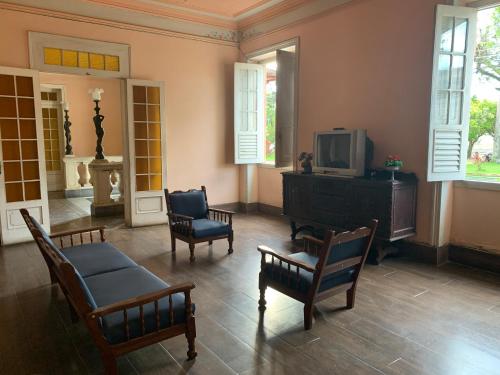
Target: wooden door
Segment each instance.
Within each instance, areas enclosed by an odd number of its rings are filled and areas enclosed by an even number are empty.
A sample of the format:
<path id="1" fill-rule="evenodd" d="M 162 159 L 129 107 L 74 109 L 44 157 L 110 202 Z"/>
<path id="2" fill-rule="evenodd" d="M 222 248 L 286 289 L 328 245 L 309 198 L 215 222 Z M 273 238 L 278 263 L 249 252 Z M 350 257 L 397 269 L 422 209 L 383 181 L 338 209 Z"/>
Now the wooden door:
<path id="1" fill-rule="evenodd" d="M 50 231 L 46 178 L 40 94 L 38 71 L 5 67 L 0 67 L 0 153 L 1 157 L 0 166 L 0 207 L 1 239 L 2 245 L 30 240 L 31 236 L 19 212 L 19 208 L 26 208 L 44 227 L 48 231 Z"/>
<path id="2" fill-rule="evenodd" d="M 125 218 L 128 225 L 133 226 L 139 226 L 166 223 L 166 207 L 163 189 L 166 189 L 166 133 L 165 110 L 165 98 L 163 82 L 148 81 L 128 79 L 126 84 L 127 122 L 124 162 L 125 181 L 127 181 L 125 192 Z"/>

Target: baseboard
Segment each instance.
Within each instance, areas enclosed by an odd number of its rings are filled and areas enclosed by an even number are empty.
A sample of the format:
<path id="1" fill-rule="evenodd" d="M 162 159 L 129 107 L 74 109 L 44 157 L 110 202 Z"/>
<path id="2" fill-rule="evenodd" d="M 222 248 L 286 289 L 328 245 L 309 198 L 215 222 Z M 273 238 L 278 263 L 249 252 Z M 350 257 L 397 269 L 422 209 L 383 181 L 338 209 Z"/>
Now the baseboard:
<path id="1" fill-rule="evenodd" d="M 407 241 L 400 241 L 396 246 L 399 250 L 399 254 L 409 257 L 422 262 L 437 265 L 445 264 L 448 260 L 449 247 L 448 245 L 440 247 L 437 247 L 426 244 L 418 243 Z"/>
<path id="2" fill-rule="evenodd" d="M 240 212 L 240 204 L 239 202 L 236 202 L 232 203 L 227 203 L 223 204 L 211 205 L 209 206 L 218 209 L 226 210 L 234 212 Z"/>
<path id="3" fill-rule="evenodd" d="M 244 203 L 240 202 L 239 204 L 239 208 L 238 212 L 245 213 L 255 213 L 259 211 L 259 203 Z"/>
<path id="4" fill-rule="evenodd" d="M 484 250 L 454 245 L 450 245 L 449 250 L 449 260 L 458 263 L 466 265 L 473 267 L 479 268 L 498 273 L 500 273 L 500 254 L 496 254 L 484 251 Z"/>
<path id="5" fill-rule="evenodd" d="M 259 203 L 258 206 L 258 211 L 269 215 L 278 216 L 282 216 L 283 214 L 283 209 L 279 207 L 274 206 L 261 203 Z"/>
<path id="6" fill-rule="evenodd" d="M 92 197 L 93 195 L 93 189 L 94 188 L 90 187 L 89 188 L 73 189 L 68 189 L 64 190 L 64 196 L 67 198 L 74 198 L 85 197 L 83 198 Z"/>

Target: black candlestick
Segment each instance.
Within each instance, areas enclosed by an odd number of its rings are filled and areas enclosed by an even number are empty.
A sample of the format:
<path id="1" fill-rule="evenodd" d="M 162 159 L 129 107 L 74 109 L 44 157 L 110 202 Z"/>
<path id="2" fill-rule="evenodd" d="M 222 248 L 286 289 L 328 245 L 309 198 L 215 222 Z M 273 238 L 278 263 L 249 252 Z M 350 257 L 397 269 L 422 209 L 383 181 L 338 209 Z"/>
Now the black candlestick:
<path id="1" fill-rule="evenodd" d="M 70 128 L 72 123 L 69 120 L 68 110 L 64 108 L 64 113 L 65 113 L 64 117 L 65 119 L 63 127 L 65 132 L 66 144 L 65 151 L 65 155 L 73 155 L 71 143 L 71 132 Z"/>
<path id="2" fill-rule="evenodd" d="M 103 160 L 104 158 L 102 143 L 102 140 L 104 135 L 104 131 L 101 124 L 104 119 L 104 116 L 99 113 L 100 109 L 99 104 L 99 100 L 94 100 L 94 101 L 96 105 L 94 109 L 96 113 L 96 114 L 93 118 L 94 123 L 96 131 L 97 139 L 96 152 L 95 159 L 99 160 Z"/>

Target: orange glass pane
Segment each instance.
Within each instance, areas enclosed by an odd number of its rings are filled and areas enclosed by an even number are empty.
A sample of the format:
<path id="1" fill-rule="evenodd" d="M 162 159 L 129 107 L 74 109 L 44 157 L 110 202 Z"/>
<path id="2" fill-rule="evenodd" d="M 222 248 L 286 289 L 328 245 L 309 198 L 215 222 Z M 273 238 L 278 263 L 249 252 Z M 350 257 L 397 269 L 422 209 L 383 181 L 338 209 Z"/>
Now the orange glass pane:
<path id="1" fill-rule="evenodd" d="M 15 119 L 0 119 L 0 135 L 2 139 L 18 139 L 18 135 L 17 122 Z"/>
<path id="2" fill-rule="evenodd" d="M 14 76 L 10 75 L 0 75 L 0 95 L 8 95 L 13 96 L 15 95 Z"/>
<path id="3" fill-rule="evenodd" d="M 162 190 L 162 180 L 161 176 L 157 175 L 151 175 L 150 178 L 150 190 Z"/>
<path id="4" fill-rule="evenodd" d="M 147 157 L 148 155 L 147 145 L 147 141 L 137 140 L 135 142 L 135 150 L 136 156 L 143 156 Z"/>
<path id="5" fill-rule="evenodd" d="M 61 170 L 61 165 L 60 160 L 55 160 L 53 161 L 52 162 L 52 170 L 57 171 Z"/>
<path id="6" fill-rule="evenodd" d="M 20 98 L 18 98 L 18 105 L 19 117 L 22 118 L 35 118 L 35 114 L 34 99 Z"/>
<path id="7" fill-rule="evenodd" d="M 23 162 L 23 176 L 24 180 L 38 180 L 39 178 L 39 171 L 38 162 L 36 161 L 29 161 L 27 162 Z"/>
<path id="8" fill-rule="evenodd" d="M 45 100 L 44 101 L 48 100 L 48 94 L 50 93 L 46 92 L 43 92 L 42 90 L 41 95 L 41 100 Z"/>
<path id="9" fill-rule="evenodd" d="M 43 128 L 47 130 L 50 128 L 50 123 L 49 119 L 43 119 Z"/>
<path id="10" fill-rule="evenodd" d="M 135 139 L 147 139 L 147 125 L 144 123 L 135 123 L 134 126 L 135 132 L 134 137 L 135 135 Z"/>
<path id="11" fill-rule="evenodd" d="M 35 141 L 21 141 L 22 158 L 25 160 L 33 159 L 37 159 L 38 157 L 37 146 L 37 142 Z"/>
<path id="12" fill-rule="evenodd" d="M 147 95 L 148 103 L 151 104 L 160 104 L 160 88 L 158 87 L 147 87 Z"/>
<path id="13" fill-rule="evenodd" d="M 16 78 L 17 96 L 19 96 L 34 97 L 33 88 L 33 82 L 32 77 L 17 76 Z"/>
<path id="14" fill-rule="evenodd" d="M 148 159 L 146 158 L 136 158 L 136 174 L 148 174 Z"/>
<path id="15" fill-rule="evenodd" d="M 58 122 L 57 118 L 51 118 L 50 121 L 50 125 L 51 131 L 56 131 L 56 130 L 58 127 Z"/>
<path id="16" fill-rule="evenodd" d="M 54 151 L 55 151 L 59 149 L 59 143 L 57 139 L 52 138 L 51 143 L 51 150 Z"/>
<path id="17" fill-rule="evenodd" d="M 90 67 L 90 68 L 100 70 L 104 70 L 105 67 L 104 62 L 104 55 L 99 54 L 89 53 Z"/>
<path id="18" fill-rule="evenodd" d="M 0 97 L 0 117 L 6 117 L 15 118 L 17 117 L 16 102 L 15 98 L 4 97 Z"/>
<path id="19" fill-rule="evenodd" d="M 50 65 L 61 65 L 61 60 L 62 54 L 60 49 L 52 48 L 44 48 L 44 63 Z"/>
<path id="20" fill-rule="evenodd" d="M 153 174 L 161 174 L 162 172 L 162 163 L 161 158 L 151 158 L 149 161 L 150 168 L 150 173 Z"/>
<path id="21" fill-rule="evenodd" d="M 48 171 L 52 171 L 52 165 L 51 161 L 46 161 L 46 170 Z"/>
<path id="22" fill-rule="evenodd" d="M 4 167 L 5 181 L 7 182 L 16 181 L 20 181 L 22 180 L 21 167 L 21 163 L 19 162 L 4 162 Z"/>
<path id="23" fill-rule="evenodd" d="M 134 104 L 134 121 L 146 121 L 146 105 L 138 104 Z"/>
<path id="24" fill-rule="evenodd" d="M 133 86 L 133 102 L 136 103 L 146 103 L 146 87 L 142 86 Z"/>
<path id="25" fill-rule="evenodd" d="M 47 160 L 51 160 L 51 151 L 46 149 L 45 150 L 45 159 Z"/>
<path id="26" fill-rule="evenodd" d="M 52 160 L 56 161 L 59 160 L 60 160 L 60 152 L 58 147 L 56 150 L 52 150 Z"/>
<path id="27" fill-rule="evenodd" d="M 2 149 L 3 159 L 6 160 L 20 160 L 20 156 L 19 143 L 18 141 L 2 141 Z"/>
<path id="28" fill-rule="evenodd" d="M 23 201 L 23 188 L 22 183 L 6 183 L 5 185 L 6 197 L 7 202 L 12 202 Z"/>
<path id="29" fill-rule="evenodd" d="M 48 119 L 49 117 L 49 109 L 47 108 L 42 108 L 42 116 L 44 119 Z"/>
<path id="30" fill-rule="evenodd" d="M 58 114 L 58 112 L 56 108 L 50 108 L 49 110 L 50 116 L 50 118 L 55 119 L 57 118 Z"/>
<path id="31" fill-rule="evenodd" d="M 154 141 L 149 141 L 149 156 L 154 157 L 161 157 L 161 143 L 160 141 L 152 140 Z"/>
<path id="32" fill-rule="evenodd" d="M 148 105 L 148 121 L 153 122 L 160 122 L 160 106 L 158 105 Z"/>
<path id="33" fill-rule="evenodd" d="M 88 68 L 89 66 L 89 54 L 86 52 L 78 52 L 78 66 L 81 68 Z"/>
<path id="34" fill-rule="evenodd" d="M 78 65 L 78 55 L 77 51 L 67 50 L 63 50 L 62 53 L 62 65 L 66 67 L 77 67 Z"/>
<path id="35" fill-rule="evenodd" d="M 118 56 L 114 56 L 106 55 L 105 58 L 105 69 L 108 71 L 119 71 L 119 58 Z"/>
<path id="36" fill-rule="evenodd" d="M 44 146 L 45 150 L 51 150 L 51 146 L 50 139 L 49 140 L 45 140 L 44 142 Z"/>
<path id="37" fill-rule="evenodd" d="M 24 183 L 25 195 L 25 200 L 36 200 L 41 198 L 40 188 L 40 184 L 39 181 L 35 181 L 31 182 L 26 182 Z"/>
<path id="38" fill-rule="evenodd" d="M 149 181 L 148 176 L 140 175 L 141 176 L 136 176 L 136 191 L 145 191 L 149 190 Z"/>
<path id="39" fill-rule="evenodd" d="M 35 120 L 21 120 L 19 121 L 20 125 L 20 134 L 22 139 L 35 139 L 37 138 L 36 131 L 36 124 Z"/>
<path id="40" fill-rule="evenodd" d="M 161 137 L 161 128 L 159 123 L 150 123 L 149 125 L 148 123 L 149 133 L 148 131 L 149 139 L 160 139 Z"/>

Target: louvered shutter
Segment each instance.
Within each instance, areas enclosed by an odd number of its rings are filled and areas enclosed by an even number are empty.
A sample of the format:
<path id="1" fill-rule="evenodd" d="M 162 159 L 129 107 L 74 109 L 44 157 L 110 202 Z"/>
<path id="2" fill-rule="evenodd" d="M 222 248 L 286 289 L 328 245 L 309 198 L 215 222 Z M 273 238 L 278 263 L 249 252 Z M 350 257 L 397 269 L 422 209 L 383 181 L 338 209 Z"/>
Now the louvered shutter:
<path id="1" fill-rule="evenodd" d="M 250 164 L 263 162 L 264 157 L 264 80 L 265 66 L 257 64 L 236 63 L 234 71 L 234 126 L 235 160 L 235 164 Z"/>
<path id="2" fill-rule="evenodd" d="M 438 5 L 437 7 L 431 101 L 429 136 L 428 163 L 428 181 L 460 180 L 465 178 L 467 155 L 470 96 L 476 29 L 476 10 L 469 8 Z"/>

